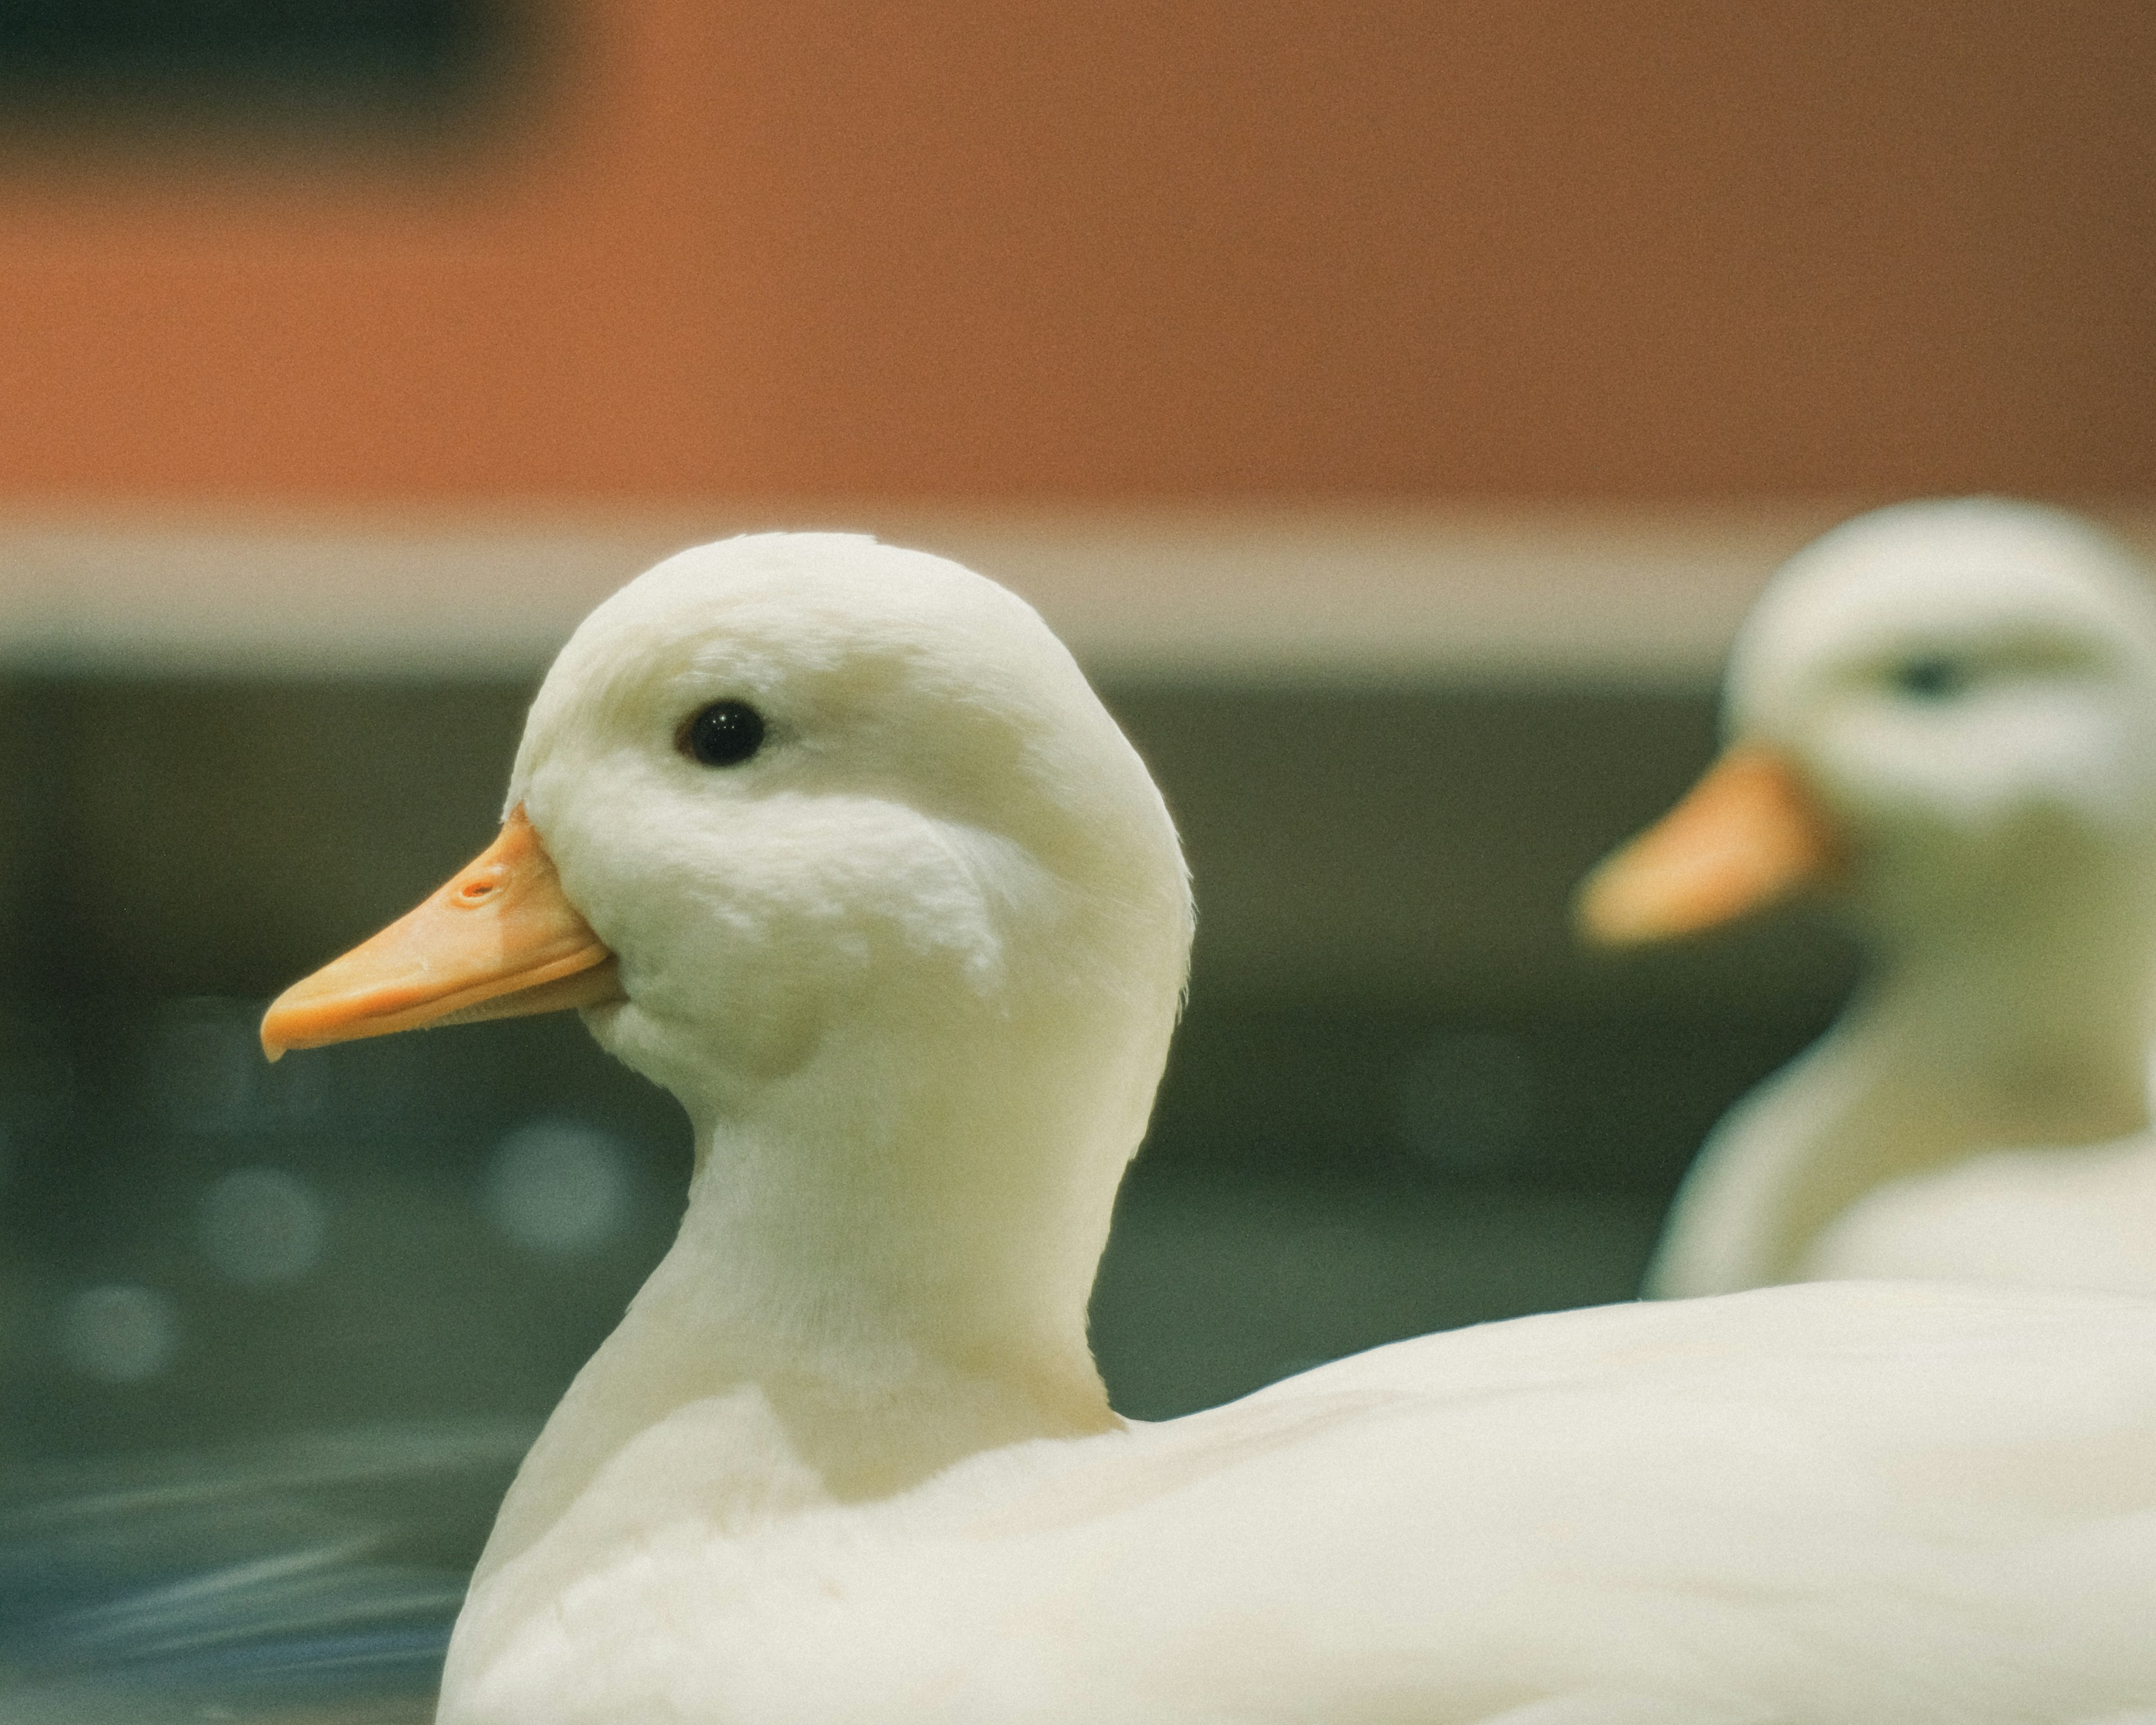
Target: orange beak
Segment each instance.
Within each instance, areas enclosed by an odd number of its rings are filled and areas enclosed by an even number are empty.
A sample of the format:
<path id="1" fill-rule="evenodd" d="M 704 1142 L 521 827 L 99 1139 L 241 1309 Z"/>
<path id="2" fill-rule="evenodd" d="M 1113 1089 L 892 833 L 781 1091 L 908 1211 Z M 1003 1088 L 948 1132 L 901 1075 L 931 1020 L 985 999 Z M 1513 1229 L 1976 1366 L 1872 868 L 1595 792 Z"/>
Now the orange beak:
<path id="1" fill-rule="evenodd" d="M 1727 750 L 1697 785 L 1660 821 L 1600 863 L 1583 881 L 1574 900 L 1574 922 L 1584 937 L 1595 944 L 1623 945 L 1664 939 L 1711 928 L 1842 875 L 1847 862 L 1840 837 L 1795 769 L 1782 757 L 1761 747 L 1739 744 Z"/>
<path id="2" fill-rule="evenodd" d="M 288 989 L 271 1005 L 260 1027 L 264 1050 L 273 1062 L 289 1049 L 316 1047 L 434 1024 L 536 1014 L 622 999 L 613 957 L 562 893 L 556 870 L 521 806 L 512 811 L 495 843 L 420 906 L 367 941 Z"/>

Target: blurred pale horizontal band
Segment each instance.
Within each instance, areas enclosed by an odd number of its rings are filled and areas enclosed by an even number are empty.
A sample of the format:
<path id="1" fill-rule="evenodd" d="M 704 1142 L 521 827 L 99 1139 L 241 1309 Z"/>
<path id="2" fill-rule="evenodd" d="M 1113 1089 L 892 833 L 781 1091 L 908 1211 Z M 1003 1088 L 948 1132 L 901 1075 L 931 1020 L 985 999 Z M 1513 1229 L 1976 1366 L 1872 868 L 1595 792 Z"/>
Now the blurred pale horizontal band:
<path id="1" fill-rule="evenodd" d="M 762 527 L 844 527 L 950 554 L 1031 598 L 1095 675 L 1119 681 L 1404 685 L 1479 680 L 1698 687 L 1711 682 L 1737 624 L 1774 566 L 1848 511 L 1828 503 L 1665 510 L 1438 508 L 996 511 L 740 506 L 660 518 L 552 515 L 346 517 L 0 516 L 0 663 L 14 669 L 141 675 L 523 677 L 536 673 L 593 603 L 664 554 L 699 541 Z M 2144 548 L 2156 545 L 2156 506 L 2100 511 Z"/>

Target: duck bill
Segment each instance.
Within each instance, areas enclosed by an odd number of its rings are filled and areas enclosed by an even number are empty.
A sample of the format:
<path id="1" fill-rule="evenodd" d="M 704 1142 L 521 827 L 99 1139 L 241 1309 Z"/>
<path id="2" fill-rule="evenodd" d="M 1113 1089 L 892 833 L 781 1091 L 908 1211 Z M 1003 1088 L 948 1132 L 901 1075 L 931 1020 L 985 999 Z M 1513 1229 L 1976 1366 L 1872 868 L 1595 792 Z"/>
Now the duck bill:
<path id="1" fill-rule="evenodd" d="M 552 864 L 521 806 L 511 812 L 495 842 L 421 905 L 369 940 L 286 990 L 270 1007 L 260 1027 L 264 1051 L 273 1062 L 290 1049 L 311 1048 L 437 1024 L 531 1014 L 622 999 L 614 957 L 566 897 Z"/>
<path id="2" fill-rule="evenodd" d="M 1842 839 L 1794 767 L 1777 752 L 1752 744 L 1729 748 L 1693 788 L 1663 819 L 1604 860 L 1584 880 L 1574 899 L 1575 922 L 1584 939 L 1608 947 L 1668 939 L 1712 928 L 1840 876 L 1846 865 Z"/>

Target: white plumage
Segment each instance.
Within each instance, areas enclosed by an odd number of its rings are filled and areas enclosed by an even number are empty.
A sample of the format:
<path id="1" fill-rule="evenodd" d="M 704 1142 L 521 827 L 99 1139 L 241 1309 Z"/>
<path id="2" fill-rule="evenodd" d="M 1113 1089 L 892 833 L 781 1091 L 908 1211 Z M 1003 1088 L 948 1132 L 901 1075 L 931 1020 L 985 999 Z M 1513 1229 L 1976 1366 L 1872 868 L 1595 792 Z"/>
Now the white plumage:
<path id="1" fill-rule="evenodd" d="M 699 1150 L 680 1237 L 551 1420 L 508 1497 L 454 1635 L 442 1697 L 444 1725 L 1289 1721 L 1617 1725 L 1617 1722 L 2087 1722 L 2156 1718 L 2156 1306 L 2073 1296 L 1835 1286 L 1524 1320 L 1377 1349 L 1188 1420 L 1129 1425 L 1111 1413 L 1084 1342 L 1085 1298 L 1120 1173 L 1142 1133 L 1178 1004 L 1191 923 L 1178 846 L 1151 781 L 1058 643 L 1016 598 L 947 562 L 852 537 L 762 536 L 683 553 L 601 606 L 564 650 L 536 703 L 510 793 L 619 971 L 616 994 L 586 1011 L 601 1042 L 682 1097 Z M 333 967 L 264 1027 L 272 1045 L 371 1032 L 415 1009 Z M 714 702 L 751 705 L 767 729 L 752 758 L 703 765 L 682 741 Z"/>
<path id="2" fill-rule="evenodd" d="M 1726 698 L 1732 757 L 1784 765 L 1825 830 L 1810 878 L 1854 925 L 1871 952 L 1865 982 L 1827 1037 L 1739 1105 L 1712 1134 L 1680 1195 L 1650 1277 L 1652 1291 L 1686 1296 L 1818 1277 L 1947 1277 L 2156 1293 L 2156 1144 L 2148 1137 L 2148 1048 L 2156 1025 L 2156 599 L 2124 548 L 2076 518 L 2030 505 L 1974 500 L 1902 506 L 1856 519 L 1809 547 L 1779 573 L 1744 627 L 1730 661 Z"/>

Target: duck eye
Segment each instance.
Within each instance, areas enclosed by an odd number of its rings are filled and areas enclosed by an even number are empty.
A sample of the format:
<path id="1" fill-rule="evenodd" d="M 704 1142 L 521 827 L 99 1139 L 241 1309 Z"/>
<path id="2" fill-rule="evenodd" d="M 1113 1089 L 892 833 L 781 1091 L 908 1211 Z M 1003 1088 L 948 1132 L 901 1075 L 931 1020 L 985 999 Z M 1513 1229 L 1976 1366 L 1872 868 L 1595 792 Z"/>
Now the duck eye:
<path id="1" fill-rule="evenodd" d="M 765 722 L 754 707 L 736 699 L 715 702 L 697 712 L 685 728 L 680 741 L 681 748 L 700 763 L 712 767 L 731 767 L 746 762 L 757 752 L 765 737 Z"/>
<path id="2" fill-rule="evenodd" d="M 1964 691 L 1969 679 L 1965 666 L 1954 659 L 1936 655 L 1917 656 L 1897 665 L 1892 675 L 1892 683 L 1899 693 L 1922 701 L 1940 701 L 1952 698 Z"/>

